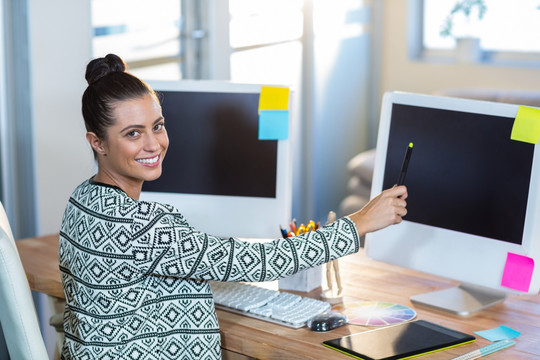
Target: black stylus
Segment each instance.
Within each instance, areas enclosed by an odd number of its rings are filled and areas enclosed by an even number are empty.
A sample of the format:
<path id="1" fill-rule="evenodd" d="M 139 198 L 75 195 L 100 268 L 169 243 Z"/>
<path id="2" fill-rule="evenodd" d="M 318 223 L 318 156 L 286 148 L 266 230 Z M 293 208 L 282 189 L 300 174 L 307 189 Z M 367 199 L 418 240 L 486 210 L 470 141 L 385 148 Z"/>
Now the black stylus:
<path id="1" fill-rule="evenodd" d="M 397 184 L 399 186 L 404 184 L 405 179 L 409 163 L 413 148 L 413 144 L 414 143 L 410 142 L 407 148 L 405 156 L 402 165 L 400 173 Z"/>

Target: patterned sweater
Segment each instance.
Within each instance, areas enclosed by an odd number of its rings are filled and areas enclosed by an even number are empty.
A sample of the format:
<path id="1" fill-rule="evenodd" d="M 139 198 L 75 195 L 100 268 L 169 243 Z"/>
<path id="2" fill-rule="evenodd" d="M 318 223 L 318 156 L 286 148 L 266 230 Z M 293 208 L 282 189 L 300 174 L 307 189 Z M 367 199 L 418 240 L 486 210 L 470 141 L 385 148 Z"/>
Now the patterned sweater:
<path id="1" fill-rule="evenodd" d="M 220 238 L 196 231 L 175 208 L 165 204 L 134 200 L 118 188 L 87 180 L 76 189 L 70 198 L 63 217 L 60 235 L 59 262 L 67 305 L 64 316 L 65 340 L 62 359 L 221 359 L 219 327 L 208 280 L 227 281 L 271 281 L 357 251 L 359 247 L 359 236 L 352 220 L 346 218 L 301 236 L 260 243 L 245 242 L 234 238 Z"/>

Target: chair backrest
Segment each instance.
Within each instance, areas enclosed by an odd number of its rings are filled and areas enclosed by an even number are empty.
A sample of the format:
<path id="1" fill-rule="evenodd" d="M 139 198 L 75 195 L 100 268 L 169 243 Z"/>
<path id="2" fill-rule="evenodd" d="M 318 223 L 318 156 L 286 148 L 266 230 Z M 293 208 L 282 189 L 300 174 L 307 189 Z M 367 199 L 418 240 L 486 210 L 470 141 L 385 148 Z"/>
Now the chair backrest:
<path id="1" fill-rule="evenodd" d="M 32 297 L 28 283 L 4 209 L 0 201 L 0 320 L 11 360 L 16 360 L 20 359 L 47 360 L 48 356 L 40 330 Z"/>

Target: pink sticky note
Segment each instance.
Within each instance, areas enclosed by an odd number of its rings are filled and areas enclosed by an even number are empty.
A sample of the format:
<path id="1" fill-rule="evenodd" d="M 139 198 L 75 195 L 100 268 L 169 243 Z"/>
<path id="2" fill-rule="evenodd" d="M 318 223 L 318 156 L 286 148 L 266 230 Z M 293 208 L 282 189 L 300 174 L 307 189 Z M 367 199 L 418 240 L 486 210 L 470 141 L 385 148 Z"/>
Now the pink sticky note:
<path id="1" fill-rule="evenodd" d="M 508 252 L 507 258 L 503 274 L 501 285 L 508 288 L 528 293 L 534 269 L 534 259 L 524 256 Z"/>

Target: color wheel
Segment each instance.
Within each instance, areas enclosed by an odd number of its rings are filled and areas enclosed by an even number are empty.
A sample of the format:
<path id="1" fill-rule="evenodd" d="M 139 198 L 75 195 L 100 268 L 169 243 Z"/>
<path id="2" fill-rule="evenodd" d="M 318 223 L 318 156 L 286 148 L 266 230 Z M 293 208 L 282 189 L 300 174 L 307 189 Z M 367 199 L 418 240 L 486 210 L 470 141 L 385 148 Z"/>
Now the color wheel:
<path id="1" fill-rule="evenodd" d="M 347 316 L 349 324 L 368 326 L 383 326 L 392 325 L 408 321 L 414 319 L 417 315 L 414 310 L 406 306 L 387 302 L 369 301 L 364 301 L 362 302 L 352 302 L 333 306 L 331 310 L 339 312 Z"/>

